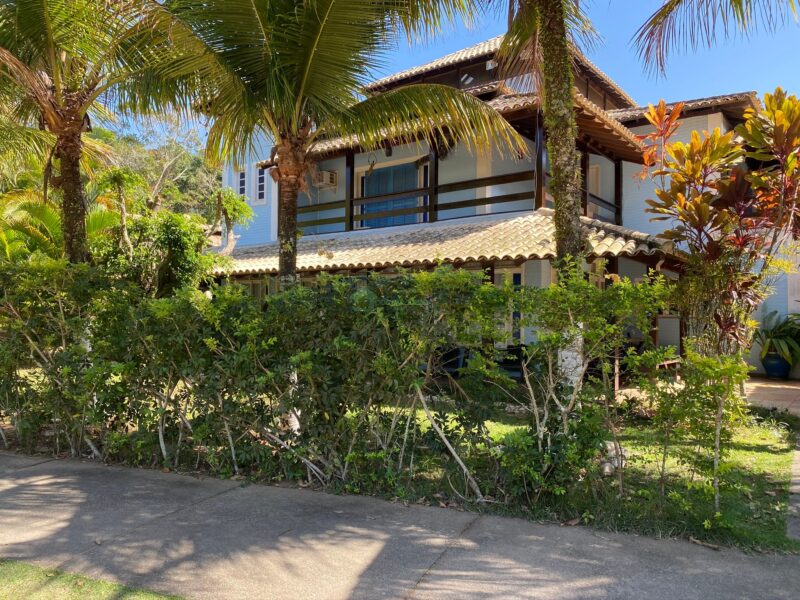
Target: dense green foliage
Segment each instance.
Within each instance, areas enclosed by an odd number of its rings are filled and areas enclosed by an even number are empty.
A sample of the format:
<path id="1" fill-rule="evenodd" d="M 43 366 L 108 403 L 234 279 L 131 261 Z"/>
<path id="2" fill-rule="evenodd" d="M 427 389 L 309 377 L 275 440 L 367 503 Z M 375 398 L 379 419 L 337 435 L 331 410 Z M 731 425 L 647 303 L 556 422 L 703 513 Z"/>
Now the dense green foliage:
<path id="1" fill-rule="evenodd" d="M 311 287 L 298 286 L 256 301 L 241 285 L 209 283 L 203 261 L 166 260 L 162 269 L 172 286 L 145 285 L 138 263 L 156 258 L 127 257 L 117 245 L 95 251 L 96 265 L 73 265 L 49 258 L 0 267 L 0 417 L 6 442 L 29 452 L 90 456 L 110 462 L 247 477 L 259 481 L 296 480 L 335 490 L 484 506 L 489 502 L 536 515 L 639 528 L 613 517 L 624 505 L 659 531 L 676 531 L 677 514 L 690 515 L 692 525 L 681 532 L 727 540 L 739 506 L 735 490 L 752 484 L 732 459 L 743 413 L 726 410 L 719 438 L 723 444 L 719 468 L 723 510 L 711 506 L 717 398 L 731 397 L 742 370 L 738 362 L 686 354 L 678 385 L 674 372 L 656 368 L 668 355 L 645 344 L 634 354 L 627 337 L 640 326 L 645 334 L 670 292 L 659 277 L 640 283 L 609 280 L 601 287 L 574 267 L 556 284 L 539 289 L 484 284 L 476 273 L 448 268 L 396 276 L 322 277 Z M 173 246 L 149 246 L 154 256 L 180 256 L 194 238 L 189 222 L 174 231 L 176 215 L 165 213 L 145 226 L 174 233 Z M 638 401 L 612 401 L 614 364 L 627 364 L 645 395 Z M 646 435 L 644 450 L 631 447 L 628 440 Z M 753 488 L 760 504 L 770 489 L 760 484 Z M 631 430 L 630 422 L 644 415 L 649 423 Z M 528 346 L 503 348 L 522 335 Z"/>

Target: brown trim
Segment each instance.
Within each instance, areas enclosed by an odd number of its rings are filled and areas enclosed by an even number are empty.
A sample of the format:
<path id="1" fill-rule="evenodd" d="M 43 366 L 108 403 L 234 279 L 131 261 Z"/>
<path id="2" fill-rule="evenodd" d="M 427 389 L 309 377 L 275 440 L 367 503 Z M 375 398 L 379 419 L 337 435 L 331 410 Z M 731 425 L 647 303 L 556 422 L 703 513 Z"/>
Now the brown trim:
<path id="1" fill-rule="evenodd" d="M 593 194 L 587 194 L 588 203 L 589 202 L 596 205 L 616 213 L 617 205 L 602 198 Z"/>
<path id="2" fill-rule="evenodd" d="M 486 205 L 490 205 L 532 199 L 533 192 L 518 192 L 485 198 L 481 198 L 470 200 L 460 201 L 449 203 L 444 203 L 439 205 L 439 211 L 443 211 Z"/>
<path id="3" fill-rule="evenodd" d="M 615 171 L 614 184 L 615 223 L 618 225 L 622 225 L 623 182 L 623 168 L 621 159 L 614 160 Z"/>
<path id="4" fill-rule="evenodd" d="M 438 220 L 438 201 L 439 185 L 438 181 L 439 157 L 438 144 L 432 143 L 430 150 L 428 168 L 428 222 L 432 223 Z"/>
<path id="5" fill-rule="evenodd" d="M 325 225 L 344 223 L 344 217 L 331 217 L 329 218 L 316 219 L 305 221 L 298 221 L 298 228 L 302 228 Z"/>
<path id="6" fill-rule="evenodd" d="M 733 122 L 732 126 L 743 120 L 742 117 L 730 113 L 736 109 L 740 109 L 742 113 L 751 106 L 738 106 L 746 101 L 742 100 L 732 104 L 722 104 L 715 106 L 705 107 L 694 109 L 685 109 L 681 113 L 681 120 L 692 117 L 707 116 L 713 114 L 720 113 Z M 628 129 L 629 128 L 646 125 L 650 125 L 649 121 L 643 115 L 626 119 L 615 119 Z M 671 108 L 669 104 L 667 108 Z"/>
<path id="7" fill-rule="evenodd" d="M 353 215 L 353 221 L 360 221 L 405 215 L 418 214 L 426 211 L 428 207 L 422 206 L 416 206 L 402 209 L 395 209 L 373 213 L 369 213 Z"/>
<path id="8" fill-rule="evenodd" d="M 582 183 L 581 195 L 582 213 L 583 215 L 587 215 L 588 202 L 589 198 L 588 182 L 589 170 L 589 155 L 588 151 L 584 149 L 581 153 L 581 159 L 580 164 Z"/>
<path id="9" fill-rule="evenodd" d="M 438 186 L 437 191 L 440 194 L 482 187 L 525 181 L 531 179 L 535 174 L 535 170 L 528 170 L 526 171 L 484 177 L 441 185 Z"/>
<path id="10" fill-rule="evenodd" d="M 298 215 L 303 214 L 317 212 L 321 212 L 330 210 L 334 210 L 342 208 L 346 208 L 346 204 L 344 200 L 335 201 L 312 205 L 298 207 L 297 211 Z"/>
<path id="11" fill-rule="evenodd" d="M 357 206 L 401 198 L 426 195 L 429 191 L 429 187 L 420 187 L 409 190 L 394 192 L 372 196 L 366 196 L 353 199 L 352 204 Z"/>
<path id="12" fill-rule="evenodd" d="M 534 208 L 538 209 L 544 206 L 545 200 L 545 195 L 544 184 L 545 180 L 544 165 L 544 146 L 545 142 L 543 121 L 541 112 L 537 110 L 536 117 L 535 143 L 536 149 L 534 176 L 535 185 Z"/>
<path id="13" fill-rule="evenodd" d="M 355 186 L 354 163 L 354 151 L 351 149 L 346 151 L 345 157 L 346 159 L 346 188 L 345 209 L 345 230 L 350 232 L 353 228 L 353 203 Z"/>

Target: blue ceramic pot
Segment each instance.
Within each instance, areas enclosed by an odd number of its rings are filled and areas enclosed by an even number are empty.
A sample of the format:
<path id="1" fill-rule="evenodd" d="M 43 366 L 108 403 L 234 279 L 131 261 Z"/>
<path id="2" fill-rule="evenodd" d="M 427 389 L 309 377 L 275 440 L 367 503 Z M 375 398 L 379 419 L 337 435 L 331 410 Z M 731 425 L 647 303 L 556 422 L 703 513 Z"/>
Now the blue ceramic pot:
<path id="1" fill-rule="evenodd" d="M 777 354 L 771 353 L 765 356 L 761 361 L 766 373 L 767 377 L 774 379 L 788 379 L 791 368 L 791 364 Z"/>

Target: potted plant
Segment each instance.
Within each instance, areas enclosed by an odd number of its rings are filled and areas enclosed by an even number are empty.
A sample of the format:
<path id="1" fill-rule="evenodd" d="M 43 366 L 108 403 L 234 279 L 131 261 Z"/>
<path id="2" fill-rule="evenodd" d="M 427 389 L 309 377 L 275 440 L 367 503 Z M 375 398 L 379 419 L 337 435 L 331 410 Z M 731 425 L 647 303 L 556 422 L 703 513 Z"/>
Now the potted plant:
<path id="1" fill-rule="evenodd" d="M 761 349 L 760 359 L 768 377 L 778 379 L 788 379 L 790 371 L 800 358 L 800 315 L 789 315 L 781 319 L 776 311 L 772 311 L 764 319 L 761 326 L 754 334 L 754 341 L 760 345 Z"/>

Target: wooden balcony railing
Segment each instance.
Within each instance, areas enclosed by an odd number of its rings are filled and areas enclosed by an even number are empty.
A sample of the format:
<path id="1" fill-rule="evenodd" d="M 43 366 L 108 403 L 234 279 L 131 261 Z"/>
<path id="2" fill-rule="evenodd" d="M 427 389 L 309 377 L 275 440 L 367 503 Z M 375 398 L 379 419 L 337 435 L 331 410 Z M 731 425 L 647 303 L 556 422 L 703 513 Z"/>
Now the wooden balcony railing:
<path id="1" fill-rule="evenodd" d="M 350 199 L 350 211 L 346 199 L 298 207 L 298 225 L 302 228 L 341 224 L 346 229 L 359 228 L 364 221 L 418 214 L 425 215 L 424 221 L 448 220 L 447 212 L 461 209 L 505 204 L 522 201 L 530 201 L 530 209 L 535 208 L 535 170 L 528 170 L 518 172 L 444 184 L 432 185 L 409 190 Z M 465 192 L 462 196 L 470 196 L 469 192 L 501 185 L 523 183 L 530 183 L 530 189 L 484 197 L 458 199 L 458 192 Z M 363 212 L 362 207 L 388 201 L 415 198 L 420 201 L 417 206 L 399 208 L 376 212 Z M 323 217 L 318 215 L 333 211 L 340 213 L 329 217 Z M 305 215 L 318 217 L 303 219 Z"/>
<path id="2" fill-rule="evenodd" d="M 537 199 L 535 169 L 443 184 L 430 185 L 408 190 L 357 198 L 339 200 L 298 207 L 298 224 L 301 229 L 341 224 L 343 230 L 366 228 L 363 222 L 412 215 L 421 215 L 418 222 L 430 222 L 455 218 L 462 218 L 465 214 L 449 215 L 454 211 L 471 208 L 501 205 L 527 201 L 530 209 L 548 204 L 546 189 L 549 176 L 545 173 L 541 197 Z M 621 208 L 619 204 L 589 193 L 583 190 L 585 213 L 599 220 L 620 224 Z M 363 212 L 363 207 L 388 201 L 417 198 L 417 205 L 372 212 Z M 530 189 L 500 194 L 488 195 L 489 189 L 494 186 L 529 183 Z M 483 190 L 487 195 L 483 197 L 475 197 L 475 190 Z M 324 213 L 335 213 L 328 216 Z"/>

